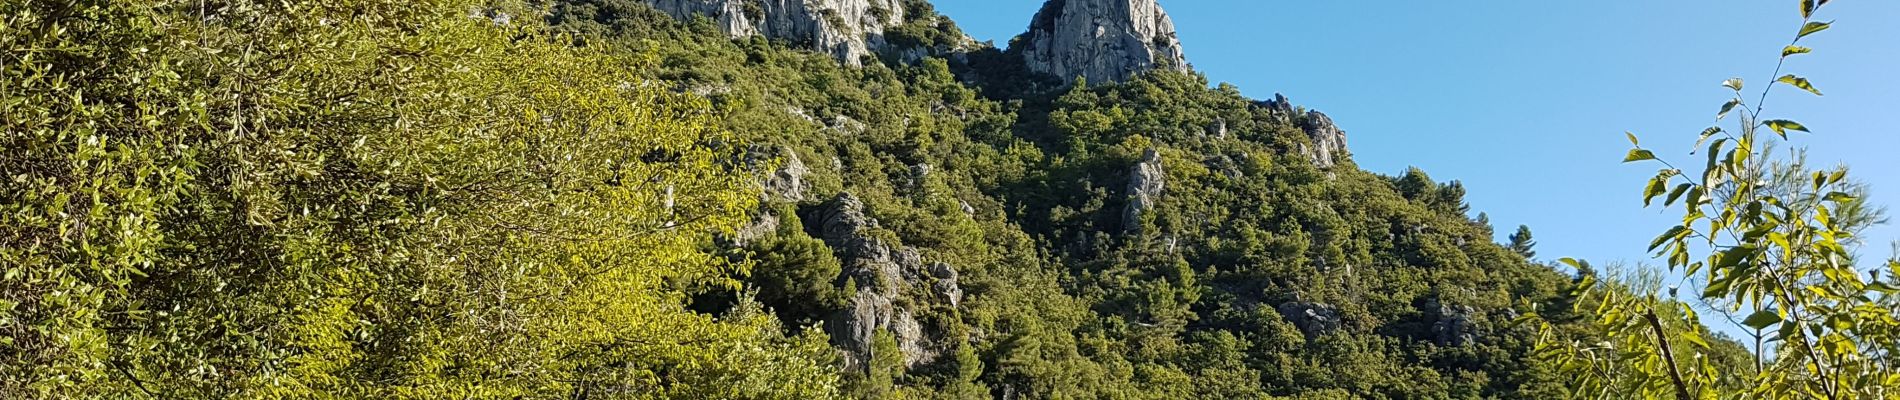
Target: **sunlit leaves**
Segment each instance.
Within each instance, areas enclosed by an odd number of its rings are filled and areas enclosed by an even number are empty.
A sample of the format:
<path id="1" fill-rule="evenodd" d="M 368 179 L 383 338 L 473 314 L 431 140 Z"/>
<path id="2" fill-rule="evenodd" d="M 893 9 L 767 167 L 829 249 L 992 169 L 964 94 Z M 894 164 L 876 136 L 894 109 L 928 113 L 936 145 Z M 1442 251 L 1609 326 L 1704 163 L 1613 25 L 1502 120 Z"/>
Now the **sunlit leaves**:
<path id="1" fill-rule="evenodd" d="M 1743 321 L 1743 325 L 1756 329 L 1765 329 L 1783 321 L 1783 318 L 1773 310 L 1764 310 L 1752 314 Z"/>
<path id="2" fill-rule="evenodd" d="M 1787 84 L 1811 93 L 1818 96 L 1823 94 L 1819 90 L 1814 87 L 1808 79 L 1791 74 L 1789 75 L 1785 75 L 1777 80 L 1778 82 Z"/>
<path id="3" fill-rule="evenodd" d="M 1622 162 L 1626 163 L 1650 160 L 1655 160 L 1656 156 L 1650 150 L 1642 149 L 1631 149 Z"/>
<path id="4" fill-rule="evenodd" d="M 1688 227 L 1678 225 L 1667 231 L 1653 240 L 1649 247 L 1648 251 L 1654 251 L 1670 241 L 1679 240 L 1690 232 Z"/>
<path id="5" fill-rule="evenodd" d="M 1722 106 L 1721 109 L 1716 118 L 1718 121 L 1723 119 L 1730 114 L 1729 113 L 1742 104 L 1741 99 L 1731 99 Z M 1720 128 L 1711 128 L 1715 130 Z"/>
<path id="6" fill-rule="evenodd" d="M 1797 122 L 1786 120 L 1770 120 L 1762 122 L 1764 125 L 1778 134 L 1785 138 L 1788 131 L 1809 132 L 1808 128 Z"/>
<path id="7" fill-rule="evenodd" d="M 1706 277 L 1700 297 L 1743 328 L 1768 333 L 1757 339 L 1776 347 L 1757 349 L 1759 355 L 1775 354 L 1780 360 L 1761 360 L 1765 368 L 1759 375 L 1735 377 L 1751 385 L 1715 398 L 1889 398 L 1877 382 L 1898 381 L 1899 373 L 1864 356 L 1868 347 L 1893 348 L 1900 326 L 1891 313 L 1896 305 L 1882 290 L 1900 290 L 1893 277 L 1861 276 L 1850 248 L 1870 220 L 1853 184 L 1843 184 L 1846 170 L 1810 171 L 1774 152 L 1773 138 L 1787 139 L 1790 132 L 1810 132 L 1808 127 L 1787 119 L 1758 120 L 1757 110 L 1741 112 L 1740 129 L 1731 135 L 1719 128 L 1706 129 L 1697 139 L 1697 151 L 1707 151 L 1700 182 L 1681 183 L 1667 193 L 1666 206 L 1683 199 L 1682 222 L 1652 239 L 1648 250 L 1693 277 Z M 1641 371 L 1627 385 L 1648 388 L 1680 388 L 1658 370 L 1659 346 L 1640 342 L 1622 342 L 1628 347 L 1603 366 Z M 1603 305 L 1591 309 L 1609 331 L 1636 337 L 1643 332 L 1615 324 L 1646 308 L 1642 302 L 1609 303 L 1616 296 L 1605 293 Z M 1801 0 L 1804 23 L 1797 40 L 1828 29 L 1830 23 L 1806 21 L 1827 1 Z M 1790 73 L 1774 81 L 1822 96 L 1808 79 Z M 1718 122 L 1746 107 L 1739 93 L 1717 113 Z M 1647 205 L 1670 176 L 1652 177 L 1644 188 Z M 1806 46 L 1788 45 L 1781 49 L 1781 58 L 1814 52 Z M 1740 79 L 1729 79 L 1722 85 L 1738 93 L 1743 87 Z M 1691 262 L 1686 256 L 1691 251 L 1707 254 L 1704 262 Z M 1631 152 L 1629 160 L 1648 161 L 1655 155 Z M 1684 332 L 1682 341 L 1703 347 Z M 1744 316 L 1740 310 L 1765 310 Z M 1762 127 L 1775 135 L 1757 135 Z M 1591 379 L 1585 385 L 1605 385 Z"/>
<path id="8" fill-rule="evenodd" d="M 1644 191 L 1644 202 L 1645 206 L 1650 205 L 1656 197 L 1663 195 L 1667 190 L 1667 178 L 1660 176 L 1652 179 L 1646 187 Z"/>
<path id="9" fill-rule="evenodd" d="M 1827 30 L 1831 27 L 1831 23 L 1827 22 L 1807 22 L 1799 32 L 1798 37 L 1803 38 L 1819 32 Z"/>

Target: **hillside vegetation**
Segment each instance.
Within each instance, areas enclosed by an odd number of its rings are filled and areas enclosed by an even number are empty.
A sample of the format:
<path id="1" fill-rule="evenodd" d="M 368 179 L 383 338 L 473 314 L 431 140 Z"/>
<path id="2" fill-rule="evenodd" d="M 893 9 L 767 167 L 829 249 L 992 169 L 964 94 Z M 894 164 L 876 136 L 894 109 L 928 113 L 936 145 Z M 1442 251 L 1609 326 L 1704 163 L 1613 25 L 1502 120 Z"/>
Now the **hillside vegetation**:
<path id="1" fill-rule="evenodd" d="M 1393 177 L 1358 169 L 1331 120 L 1277 97 L 1262 101 L 1192 71 L 1160 68 L 1120 82 L 1071 81 L 1027 72 L 1018 53 L 972 42 L 922 0 L 903 0 L 903 20 L 883 35 L 896 48 L 856 67 L 792 41 L 728 36 L 709 18 L 678 19 L 637 0 L 490 2 L 476 0 L 70 1 L 10 0 L 0 3 L 0 149 L 0 398 L 183 398 L 1182 399 L 1547 399 L 1571 395 L 1577 381 L 1538 351 L 1540 340 L 1599 342 L 1612 333 L 1576 311 L 1602 302 L 1577 292 L 1631 289 L 1596 285 L 1595 270 L 1538 262 L 1528 228 L 1499 245 L 1493 227 L 1463 201 L 1464 186 L 1413 169 Z M 1746 368 L 1754 359 L 1743 346 L 1691 326 L 1711 369 Z"/>

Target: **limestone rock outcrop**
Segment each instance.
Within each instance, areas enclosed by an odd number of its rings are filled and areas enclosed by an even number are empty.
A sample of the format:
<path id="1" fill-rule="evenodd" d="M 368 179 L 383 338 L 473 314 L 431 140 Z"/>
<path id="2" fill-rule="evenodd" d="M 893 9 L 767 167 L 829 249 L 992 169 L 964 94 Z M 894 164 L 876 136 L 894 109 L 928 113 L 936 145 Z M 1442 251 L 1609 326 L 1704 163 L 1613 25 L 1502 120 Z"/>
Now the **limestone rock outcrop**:
<path id="1" fill-rule="evenodd" d="M 905 21 L 904 8 L 900 0 L 646 0 L 654 7 L 678 19 L 687 19 L 699 14 L 714 20 L 721 29 L 736 38 L 758 35 L 809 46 L 815 50 L 831 54 L 848 65 L 859 66 L 863 57 L 873 55 L 887 45 L 883 34 L 886 29 L 900 25 Z"/>
<path id="2" fill-rule="evenodd" d="M 1284 318 L 1296 327 L 1310 340 L 1340 330 L 1343 324 L 1337 308 L 1327 304 L 1296 301 L 1279 304 L 1276 309 Z"/>
<path id="3" fill-rule="evenodd" d="M 1155 69 L 1187 70 L 1189 67 L 1172 21 L 1155 0 L 1049 0 L 1034 18 L 1028 30 L 1011 45 L 1019 46 L 1030 71 L 1048 74 L 1070 81 L 1082 77 L 1093 83 L 1123 82 L 1139 73 Z"/>
<path id="4" fill-rule="evenodd" d="M 826 320 L 825 327 L 834 344 L 846 352 L 847 368 L 862 368 L 873 357 L 873 342 L 878 332 L 887 331 L 892 334 L 907 366 L 916 366 L 936 360 L 948 347 L 938 330 L 922 323 L 914 316 L 925 306 L 948 303 L 952 307 L 959 305 L 963 292 L 958 283 L 958 274 L 951 265 L 943 263 L 926 263 L 923 256 L 915 249 L 880 239 L 873 233 L 879 226 L 877 220 L 866 215 L 863 202 L 848 194 L 843 194 L 822 206 L 817 215 L 816 227 L 823 241 L 837 252 L 843 264 L 843 277 L 857 283 L 857 293 L 844 309 Z"/>
<path id="5" fill-rule="evenodd" d="M 1474 320 L 1479 312 L 1472 306 L 1444 304 L 1435 299 L 1427 302 L 1427 310 L 1434 311 L 1438 319 L 1432 324 L 1433 339 L 1435 343 L 1441 346 L 1462 346 L 1475 343 L 1478 337 L 1477 325 Z"/>
<path id="6" fill-rule="evenodd" d="M 1301 146 L 1300 151 L 1309 157 L 1319 167 L 1330 168 L 1351 157 L 1347 146 L 1346 135 L 1326 114 L 1316 111 L 1295 108 L 1284 95 L 1276 94 L 1274 99 L 1256 103 L 1256 105 L 1268 109 L 1283 122 L 1297 124 L 1306 134 L 1311 144 Z"/>
<path id="7" fill-rule="evenodd" d="M 1139 231 L 1142 225 L 1142 216 L 1155 207 L 1165 187 L 1165 174 L 1157 149 L 1149 149 L 1144 152 L 1142 160 L 1135 165 L 1131 171 L 1128 185 L 1125 191 L 1129 197 L 1123 219 L 1124 229 L 1131 232 Z"/>
<path id="8" fill-rule="evenodd" d="M 750 155 L 755 165 L 762 165 L 771 157 L 776 157 L 780 162 L 776 169 L 766 174 L 762 180 L 763 194 L 768 199 L 781 199 L 795 202 L 805 200 L 807 192 L 810 188 L 810 183 L 805 181 L 805 177 L 812 172 L 790 148 L 781 147 L 774 149 L 755 149 Z"/>
<path id="9" fill-rule="evenodd" d="M 1324 168 L 1331 168 L 1348 156 L 1345 133 L 1337 127 L 1330 117 L 1318 111 L 1308 111 L 1301 126 L 1313 144 L 1304 151 L 1318 165 Z"/>

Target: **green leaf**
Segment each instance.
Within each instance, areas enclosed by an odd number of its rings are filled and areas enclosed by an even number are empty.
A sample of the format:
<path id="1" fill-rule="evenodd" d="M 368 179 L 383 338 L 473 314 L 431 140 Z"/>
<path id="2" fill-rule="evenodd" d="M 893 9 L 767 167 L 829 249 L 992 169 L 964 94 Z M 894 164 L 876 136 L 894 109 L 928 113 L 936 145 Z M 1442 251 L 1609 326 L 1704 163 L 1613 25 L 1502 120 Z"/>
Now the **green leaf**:
<path id="1" fill-rule="evenodd" d="M 1812 49 L 1807 47 L 1794 45 L 1785 46 L 1782 57 L 1788 57 L 1794 55 L 1811 53 Z"/>
<path id="2" fill-rule="evenodd" d="M 1681 335 L 1683 339 L 1702 348 L 1706 349 L 1712 346 L 1698 334 L 1694 332 L 1685 332 Z"/>
<path id="3" fill-rule="evenodd" d="M 1640 144 L 1637 137 L 1631 132 L 1626 132 L 1626 136 L 1630 143 L 1634 146 L 1640 146 Z"/>
<path id="4" fill-rule="evenodd" d="M 1586 275 L 1580 279 L 1573 291 L 1574 294 L 1579 294 L 1587 293 L 1594 288 L 1598 282 L 1595 275 Z M 1582 304 L 1580 301 L 1578 304 Z"/>
<path id="5" fill-rule="evenodd" d="M 1718 298 L 1725 297 L 1733 285 L 1736 275 L 1730 274 L 1714 280 L 1706 287 L 1702 297 L 1705 298 Z"/>
<path id="6" fill-rule="evenodd" d="M 1778 79 L 1779 82 L 1788 84 L 1804 90 L 1818 96 L 1824 95 L 1814 87 L 1808 79 L 1790 74 L 1791 75 L 1786 75 Z"/>
<path id="7" fill-rule="evenodd" d="M 1826 201 L 1839 203 L 1850 202 L 1857 199 L 1856 196 L 1843 192 L 1837 192 L 1830 192 L 1825 198 Z"/>
<path id="8" fill-rule="evenodd" d="M 1567 257 L 1557 260 L 1561 263 L 1576 269 L 1582 269 L 1582 262 L 1576 259 Z"/>
<path id="9" fill-rule="evenodd" d="M 1690 183 L 1682 183 L 1675 187 L 1668 195 L 1665 202 L 1665 206 L 1669 206 L 1675 203 L 1694 185 Z"/>
<path id="10" fill-rule="evenodd" d="M 1773 325 L 1779 323 L 1783 320 L 1774 310 L 1764 310 L 1755 313 L 1744 320 L 1743 324 L 1757 330 L 1761 330 Z"/>
<path id="11" fill-rule="evenodd" d="M 1718 121 L 1723 119 L 1734 109 L 1742 104 L 1740 99 L 1731 99 L 1722 106 L 1717 118 Z"/>
<path id="12" fill-rule="evenodd" d="M 1802 18 L 1806 19 L 1811 17 L 1816 7 L 1815 0 L 1800 0 L 1800 9 Z"/>
<path id="13" fill-rule="evenodd" d="M 1623 162 L 1626 163 L 1649 160 L 1655 160 L 1656 158 L 1652 151 L 1642 149 L 1631 149 Z"/>
<path id="14" fill-rule="evenodd" d="M 1731 89 L 1732 90 L 1739 91 L 1743 89 L 1744 85 L 1744 80 L 1740 77 L 1727 79 L 1723 82 L 1723 86 Z"/>
<path id="15" fill-rule="evenodd" d="M 1810 35 L 1826 30 L 1831 27 L 1831 22 L 1809 22 L 1803 27 L 1798 35 L 1797 40 L 1800 38 L 1804 38 Z"/>
<path id="16" fill-rule="evenodd" d="M 1763 123 L 1769 128 L 1773 130 L 1784 138 L 1787 136 L 1787 131 L 1811 132 L 1803 124 L 1788 120 L 1770 120 Z"/>
<path id="17" fill-rule="evenodd" d="M 1665 243 L 1678 238 L 1687 233 L 1689 229 L 1685 226 L 1678 225 L 1670 229 L 1663 234 L 1654 239 L 1649 247 L 1648 251 L 1654 252 L 1657 248 L 1662 247 Z"/>
<path id="18" fill-rule="evenodd" d="M 1689 212 L 1694 212 L 1701 204 L 1705 195 L 1705 192 L 1702 187 L 1698 186 L 1690 189 L 1687 194 L 1684 202 L 1685 206 Z"/>
<path id="19" fill-rule="evenodd" d="M 1668 190 L 1664 179 L 1659 176 L 1651 180 L 1645 189 L 1644 200 L 1645 207 L 1651 205 L 1654 198 L 1662 195 Z"/>
<path id="20" fill-rule="evenodd" d="M 1739 265 L 1759 252 L 1758 248 L 1747 246 L 1741 246 L 1728 249 L 1722 252 L 1715 267 L 1724 269 Z"/>

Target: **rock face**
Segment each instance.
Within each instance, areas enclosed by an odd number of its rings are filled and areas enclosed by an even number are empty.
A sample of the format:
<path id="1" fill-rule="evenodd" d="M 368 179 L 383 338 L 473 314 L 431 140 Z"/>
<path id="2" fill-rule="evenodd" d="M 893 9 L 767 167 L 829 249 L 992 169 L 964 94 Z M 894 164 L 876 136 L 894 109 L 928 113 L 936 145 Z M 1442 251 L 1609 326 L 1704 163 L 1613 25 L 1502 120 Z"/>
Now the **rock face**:
<path id="1" fill-rule="evenodd" d="M 779 148 L 774 151 L 782 161 L 778 168 L 766 175 L 762 182 L 763 193 L 768 199 L 774 198 L 792 201 L 801 201 L 805 199 L 806 193 L 811 185 L 803 179 L 812 172 L 800 159 L 795 152 L 788 148 Z"/>
<path id="2" fill-rule="evenodd" d="M 926 263 L 919 251 L 873 237 L 879 223 L 864 213 L 864 204 L 848 193 L 829 202 L 819 211 L 817 227 L 824 242 L 835 250 L 843 263 L 842 275 L 857 284 L 857 292 L 845 309 L 827 319 L 825 327 L 834 344 L 846 352 L 847 368 L 861 368 L 867 365 L 874 352 L 873 342 L 878 332 L 887 331 L 892 334 L 907 365 L 916 366 L 936 360 L 947 347 L 934 331 L 914 318 L 916 308 L 946 303 L 953 307 L 959 304 L 962 296 L 957 273 L 948 263 Z M 922 294 L 922 298 L 906 295 Z"/>
<path id="3" fill-rule="evenodd" d="M 1349 158 L 1350 154 L 1347 145 L 1345 132 L 1337 127 L 1331 118 L 1318 111 L 1296 109 L 1284 95 L 1276 94 L 1275 99 L 1257 103 L 1256 105 L 1269 109 L 1284 122 L 1298 124 L 1308 137 L 1311 145 L 1302 145 L 1300 150 L 1322 168 L 1330 168 Z"/>
<path id="4" fill-rule="evenodd" d="M 1308 111 L 1301 126 L 1307 134 L 1313 145 L 1306 149 L 1306 153 L 1312 158 L 1316 165 L 1326 168 L 1334 167 L 1338 161 L 1342 161 L 1348 156 L 1345 133 L 1337 127 L 1329 117 L 1317 111 Z"/>
<path id="5" fill-rule="evenodd" d="M 1478 311 L 1470 306 L 1443 304 L 1436 300 L 1430 300 L 1426 306 L 1437 314 L 1437 319 L 1431 328 L 1434 335 L 1434 343 L 1443 346 L 1462 346 L 1474 343 L 1477 338 L 1477 327 L 1473 320 Z"/>
<path id="6" fill-rule="evenodd" d="M 1131 171 L 1129 182 L 1126 192 L 1129 198 L 1123 217 L 1123 227 L 1130 232 L 1137 232 L 1142 226 L 1142 215 L 1154 208 L 1165 186 L 1165 172 L 1162 168 L 1161 159 L 1156 149 L 1147 149 L 1142 159 Z"/>
<path id="7" fill-rule="evenodd" d="M 1277 311 L 1288 321 L 1297 327 L 1309 340 L 1339 330 L 1342 325 L 1337 309 L 1327 304 L 1294 301 L 1284 303 L 1276 307 Z"/>
<path id="8" fill-rule="evenodd" d="M 1161 68 L 1187 70 L 1188 65 L 1173 23 L 1155 0 L 1049 0 L 1034 18 L 1027 33 L 1018 38 L 1012 46 L 1020 46 L 1028 68 L 1036 72 L 1050 74 L 1069 81 L 1081 76 L 1094 83 L 1122 82 L 1140 72 Z"/>
<path id="9" fill-rule="evenodd" d="M 901 0 L 647 0 L 654 7 L 676 18 L 687 19 L 695 15 L 703 15 L 714 20 L 721 29 L 734 37 L 761 35 L 769 38 L 786 40 L 831 54 L 850 65 L 860 66 L 860 58 L 874 54 L 885 46 L 884 33 L 886 29 L 900 25 L 905 19 Z"/>

